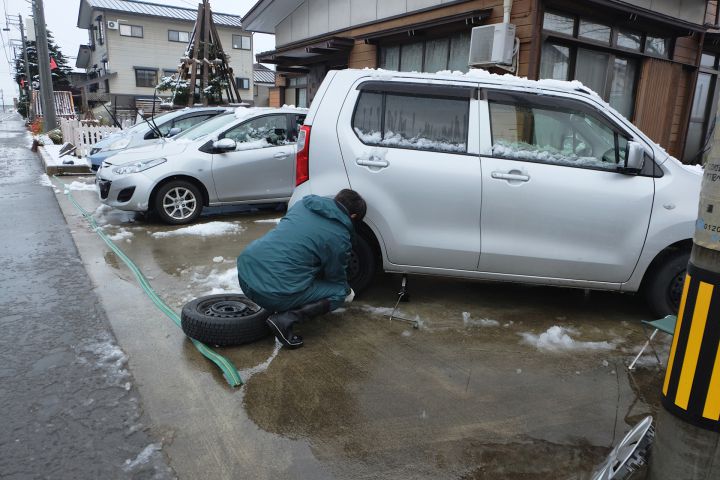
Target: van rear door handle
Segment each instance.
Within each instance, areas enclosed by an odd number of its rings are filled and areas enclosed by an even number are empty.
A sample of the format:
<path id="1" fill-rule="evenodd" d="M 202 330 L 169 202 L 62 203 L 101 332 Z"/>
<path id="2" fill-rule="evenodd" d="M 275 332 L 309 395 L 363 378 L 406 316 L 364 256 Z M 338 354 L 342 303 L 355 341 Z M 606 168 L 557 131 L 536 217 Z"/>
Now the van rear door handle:
<path id="1" fill-rule="evenodd" d="M 359 158 L 355 160 L 358 165 L 371 167 L 384 168 L 389 166 L 389 162 L 385 160 L 376 157 L 372 157 L 369 159 L 361 159 Z"/>
<path id="2" fill-rule="evenodd" d="M 495 171 L 491 173 L 491 177 L 495 179 L 514 181 L 526 182 L 530 180 L 530 176 L 522 174 L 508 173 Z"/>

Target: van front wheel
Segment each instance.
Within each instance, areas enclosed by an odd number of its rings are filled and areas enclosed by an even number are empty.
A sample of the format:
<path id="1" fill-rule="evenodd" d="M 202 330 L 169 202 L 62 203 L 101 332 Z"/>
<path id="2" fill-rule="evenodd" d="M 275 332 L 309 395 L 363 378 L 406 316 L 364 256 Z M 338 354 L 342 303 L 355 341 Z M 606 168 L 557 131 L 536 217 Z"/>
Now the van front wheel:
<path id="1" fill-rule="evenodd" d="M 690 251 L 681 251 L 667 257 L 659 267 L 650 272 L 643 292 L 647 303 L 653 314 L 659 318 L 669 315 L 677 315 L 679 309 L 685 277 L 690 255 Z"/>
<path id="2" fill-rule="evenodd" d="M 366 239 L 359 235 L 357 235 L 354 242 L 347 269 L 347 279 L 351 287 L 356 293 L 360 293 L 368 287 L 374 275 L 376 266 L 374 253 Z"/>

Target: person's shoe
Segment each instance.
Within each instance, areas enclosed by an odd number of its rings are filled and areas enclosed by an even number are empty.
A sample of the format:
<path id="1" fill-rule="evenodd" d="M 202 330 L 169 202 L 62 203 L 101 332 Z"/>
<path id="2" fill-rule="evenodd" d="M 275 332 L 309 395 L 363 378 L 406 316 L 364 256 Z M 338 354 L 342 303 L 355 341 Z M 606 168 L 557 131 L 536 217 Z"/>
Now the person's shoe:
<path id="1" fill-rule="evenodd" d="M 299 319 L 303 320 L 310 319 L 329 312 L 330 310 L 330 303 L 328 299 L 322 299 L 316 302 L 307 304 L 292 311 L 298 313 L 302 317 Z"/>
<path id="2" fill-rule="evenodd" d="M 284 345 L 292 349 L 301 347 L 303 344 L 303 340 L 301 336 L 293 335 L 292 328 L 294 324 L 302 320 L 301 315 L 294 311 L 288 311 L 286 312 L 272 314 L 267 318 L 266 323 L 273 333 L 278 341 L 279 341 Z"/>

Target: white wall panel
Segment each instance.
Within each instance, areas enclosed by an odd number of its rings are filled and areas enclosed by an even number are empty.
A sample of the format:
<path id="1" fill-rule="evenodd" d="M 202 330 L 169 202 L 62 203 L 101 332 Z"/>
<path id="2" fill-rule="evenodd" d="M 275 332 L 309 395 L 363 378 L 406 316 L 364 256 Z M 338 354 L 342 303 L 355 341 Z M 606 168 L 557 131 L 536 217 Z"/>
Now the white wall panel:
<path id="1" fill-rule="evenodd" d="M 311 37 L 325 33 L 332 30 L 329 27 L 329 0 L 309 0 L 308 7 L 309 5 L 308 12 L 309 17 L 308 32 L 309 36 Z"/>
<path id="2" fill-rule="evenodd" d="M 407 0 L 379 0 L 377 3 L 377 18 L 384 18 L 397 15 L 402 14 L 407 12 Z"/>
<path id="3" fill-rule="evenodd" d="M 377 6 L 378 0 L 351 0 L 350 13 L 350 21 L 351 25 L 357 25 L 373 21 L 377 19 Z M 387 0 L 379 0 L 383 2 Z"/>
<path id="4" fill-rule="evenodd" d="M 302 40 L 308 37 L 308 26 L 309 22 L 308 13 L 308 3 L 304 2 L 292 13 L 291 18 L 292 31 L 291 38 L 293 42 Z"/>

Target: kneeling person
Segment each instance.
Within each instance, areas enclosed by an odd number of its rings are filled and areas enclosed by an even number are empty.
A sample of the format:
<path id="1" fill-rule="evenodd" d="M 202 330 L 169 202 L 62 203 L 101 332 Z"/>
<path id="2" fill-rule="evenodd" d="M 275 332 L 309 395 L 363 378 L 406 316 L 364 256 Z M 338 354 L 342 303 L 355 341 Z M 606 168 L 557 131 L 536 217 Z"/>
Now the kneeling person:
<path id="1" fill-rule="evenodd" d="M 302 347 L 303 339 L 292 332 L 293 324 L 338 309 L 346 300 L 351 301 L 354 295 L 347 281 L 346 270 L 352 246 L 353 222 L 362 220 L 366 212 L 366 203 L 357 192 L 344 188 L 333 198 L 309 195 L 294 205 L 281 220 L 277 227 L 261 238 L 251 243 L 237 259 L 239 283 L 245 295 L 262 307 L 274 313 L 269 316 L 267 323 L 279 341 L 292 348 Z"/>

